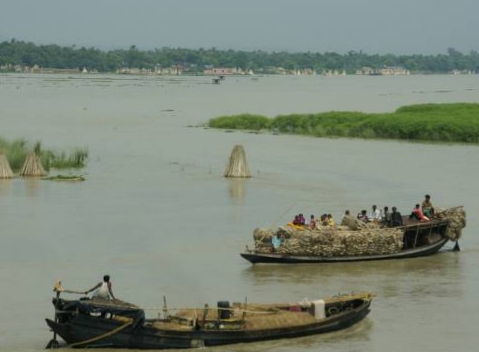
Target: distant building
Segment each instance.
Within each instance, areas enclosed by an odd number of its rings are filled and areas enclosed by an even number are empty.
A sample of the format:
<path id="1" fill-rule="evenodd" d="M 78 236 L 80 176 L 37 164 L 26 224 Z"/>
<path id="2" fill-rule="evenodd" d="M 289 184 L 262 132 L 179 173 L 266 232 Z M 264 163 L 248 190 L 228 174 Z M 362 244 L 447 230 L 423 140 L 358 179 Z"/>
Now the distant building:
<path id="1" fill-rule="evenodd" d="M 379 70 L 379 71 L 381 74 L 382 75 L 410 75 L 410 71 L 402 67 L 394 66 L 390 66 L 392 67 L 386 67 Z"/>
<path id="2" fill-rule="evenodd" d="M 455 69 L 450 72 L 454 75 L 459 75 L 464 74 L 471 75 L 475 74 L 475 71 L 473 70 L 461 70 Z"/>
<path id="3" fill-rule="evenodd" d="M 206 75 L 243 75 L 246 73 L 240 68 L 229 68 L 217 67 L 214 67 L 210 68 L 206 68 L 203 70 L 203 74 Z"/>
<path id="4" fill-rule="evenodd" d="M 357 76 L 358 75 L 410 75 L 410 71 L 402 67 L 396 66 L 389 66 L 379 69 L 374 69 L 370 67 L 364 67 L 361 69 L 356 71 Z"/>

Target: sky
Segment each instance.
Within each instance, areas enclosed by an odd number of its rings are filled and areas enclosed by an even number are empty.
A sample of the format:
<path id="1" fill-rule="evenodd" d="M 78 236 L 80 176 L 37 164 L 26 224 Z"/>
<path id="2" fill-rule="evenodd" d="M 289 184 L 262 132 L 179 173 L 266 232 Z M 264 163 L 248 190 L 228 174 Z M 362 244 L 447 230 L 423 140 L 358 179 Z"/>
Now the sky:
<path id="1" fill-rule="evenodd" d="M 197 49 L 214 47 L 218 49 L 302 52 L 335 52 L 342 54 L 352 51 L 374 54 L 445 54 L 450 47 L 467 54 L 472 50 L 479 51 L 479 0 L 260 0 L 35 0 L 0 0 L 0 42 L 13 39 L 38 44 L 56 44 L 61 46 L 92 47 L 103 50 L 127 49 L 134 44 L 140 51 L 164 47 Z"/>

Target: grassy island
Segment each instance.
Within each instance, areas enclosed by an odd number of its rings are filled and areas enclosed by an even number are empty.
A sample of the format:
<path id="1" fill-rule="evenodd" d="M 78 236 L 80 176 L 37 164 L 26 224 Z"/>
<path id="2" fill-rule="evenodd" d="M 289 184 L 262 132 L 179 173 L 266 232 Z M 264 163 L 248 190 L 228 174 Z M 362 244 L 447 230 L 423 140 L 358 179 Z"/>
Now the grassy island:
<path id="1" fill-rule="evenodd" d="M 51 168 L 61 169 L 72 168 L 81 168 L 85 166 L 85 163 L 88 157 L 88 150 L 77 148 L 68 154 L 65 152 L 56 152 L 51 150 L 47 150 L 42 148 L 41 142 L 37 142 L 32 146 L 24 139 L 9 141 L 0 137 L 0 151 L 3 150 L 8 160 L 12 170 L 16 171 L 20 170 L 25 160 L 28 153 L 33 150 L 40 160 L 45 170 L 47 171 Z"/>
<path id="2" fill-rule="evenodd" d="M 212 128 L 263 131 L 279 133 L 305 135 L 319 137 L 338 137 L 376 139 L 391 139 L 432 142 L 479 143 L 479 104 L 473 103 L 451 103 L 449 104 L 425 104 L 404 106 L 391 113 L 370 113 L 339 111 L 335 111 L 313 114 L 301 114 L 279 115 L 273 118 L 260 115 L 242 114 L 243 115 L 223 116 L 210 119 L 207 125 Z"/>

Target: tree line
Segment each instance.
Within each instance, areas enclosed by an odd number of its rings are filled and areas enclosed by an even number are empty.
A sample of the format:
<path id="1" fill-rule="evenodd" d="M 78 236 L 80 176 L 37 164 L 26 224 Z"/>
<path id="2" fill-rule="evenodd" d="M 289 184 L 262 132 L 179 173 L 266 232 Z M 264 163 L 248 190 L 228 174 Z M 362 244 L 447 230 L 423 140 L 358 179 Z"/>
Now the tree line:
<path id="1" fill-rule="evenodd" d="M 447 73 L 455 70 L 462 71 L 479 72 L 479 53 L 473 50 L 465 54 L 453 48 L 448 48 L 445 54 L 426 55 L 416 54 L 412 55 L 374 54 L 367 54 L 360 51 L 350 51 L 344 55 L 333 52 L 299 52 L 295 53 L 283 51 L 279 52 L 223 50 L 214 48 L 206 49 L 197 49 L 175 48 L 166 47 L 143 51 L 132 45 L 127 49 L 120 49 L 104 51 L 92 47 L 88 48 L 72 46 L 46 45 L 36 45 L 30 42 L 12 40 L 0 43 L 0 67 L 4 70 L 11 70 L 15 65 L 32 67 L 36 65 L 45 68 L 95 70 L 99 72 L 114 72 L 124 67 L 146 69 L 180 67 L 184 73 L 202 73 L 205 68 L 218 67 L 234 67 L 261 73 L 272 73 L 279 67 L 289 70 L 312 69 L 319 73 L 326 71 L 340 70 L 350 74 L 365 67 L 376 69 L 394 66 L 402 67 L 413 73 Z"/>

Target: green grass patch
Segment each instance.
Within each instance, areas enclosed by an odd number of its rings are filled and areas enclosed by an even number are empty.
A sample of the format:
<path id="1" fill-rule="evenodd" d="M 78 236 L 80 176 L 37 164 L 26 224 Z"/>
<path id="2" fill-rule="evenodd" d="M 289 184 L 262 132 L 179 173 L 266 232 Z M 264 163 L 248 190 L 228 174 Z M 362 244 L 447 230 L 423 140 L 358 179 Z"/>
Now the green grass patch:
<path id="1" fill-rule="evenodd" d="M 245 115 L 225 116 L 209 120 L 208 126 L 214 128 L 246 130 L 265 130 L 276 133 L 295 134 L 322 137 L 337 137 L 375 139 L 393 139 L 430 142 L 479 143 L 479 104 L 471 103 L 454 103 L 450 104 L 425 104 L 404 106 L 391 113 L 368 113 L 345 111 L 335 111 L 313 114 L 298 114 L 280 115 L 273 118 L 269 118 L 259 115 Z"/>
<path id="2" fill-rule="evenodd" d="M 240 114 L 242 115 L 228 116 L 223 116 L 208 120 L 208 126 L 213 128 L 228 129 L 253 130 L 259 130 L 270 129 L 271 119 L 265 116 L 260 115 Z"/>
<path id="3" fill-rule="evenodd" d="M 86 149 L 77 148 L 69 153 L 63 151 L 59 152 L 43 149 L 41 142 L 36 142 L 33 146 L 24 139 L 18 139 L 13 141 L 9 141 L 1 137 L 0 138 L 0 150 L 4 150 L 4 151 L 12 169 L 15 172 L 20 170 L 26 158 L 27 152 L 34 150 L 39 157 L 45 170 L 48 171 L 52 168 L 62 169 L 69 168 L 81 168 L 85 166 L 88 158 L 88 150 Z"/>
<path id="4" fill-rule="evenodd" d="M 86 179 L 81 175 L 65 175 L 59 174 L 55 176 L 45 177 L 41 179 L 45 180 L 62 181 L 69 181 L 74 182 L 83 181 Z"/>

